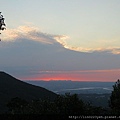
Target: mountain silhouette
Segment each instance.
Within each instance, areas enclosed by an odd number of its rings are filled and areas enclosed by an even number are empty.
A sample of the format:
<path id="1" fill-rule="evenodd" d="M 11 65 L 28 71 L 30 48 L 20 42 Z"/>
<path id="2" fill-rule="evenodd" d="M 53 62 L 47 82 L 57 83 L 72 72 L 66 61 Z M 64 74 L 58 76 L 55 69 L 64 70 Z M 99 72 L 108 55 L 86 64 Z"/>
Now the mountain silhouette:
<path id="1" fill-rule="evenodd" d="M 27 100 L 27 101 L 39 99 L 47 99 L 54 100 L 57 96 L 58 95 L 42 87 L 40 87 L 26 83 L 13 77 L 10 75 L 4 72 L 0 72 L 0 113 L 6 110 L 8 108 L 6 107 L 5 107 L 8 102 L 13 98 L 17 97 Z"/>

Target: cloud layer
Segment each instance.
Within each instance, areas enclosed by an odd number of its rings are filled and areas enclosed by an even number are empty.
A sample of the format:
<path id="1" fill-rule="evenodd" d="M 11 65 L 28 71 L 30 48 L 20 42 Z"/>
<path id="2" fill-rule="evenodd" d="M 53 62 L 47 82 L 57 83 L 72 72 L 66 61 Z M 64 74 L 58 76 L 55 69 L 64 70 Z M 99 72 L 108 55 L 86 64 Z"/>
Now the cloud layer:
<path id="1" fill-rule="evenodd" d="M 8 72 L 18 77 L 23 79 L 28 78 L 26 79 L 33 78 L 44 78 L 40 76 L 55 78 L 57 74 L 60 78 L 66 77 L 70 78 L 86 79 L 79 76 L 83 76 L 84 77 L 87 75 L 92 78 L 94 75 L 93 73 L 97 73 L 99 72 L 98 77 L 99 79 L 101 72 L 103 69 L 102 73 L 106 72 L 103 70 L 113 70 L 112 72 L 110 71 L 111 75 L 115 73 L 114 68 L 117 72 L 117 69 L 119 69 L 120 54 L 112 54 L 113 49 L 111 50 L 104 50 L 92 51 L 91 53 L 85 52 L 78 52 L 69 48 L 64 40 L 68 39 L 68 36 L 62 35 L 54 35 L 45 33 L 38 30 L 37 28 L 33 27 L 23 26 L 21 26 L 16 29 L 10 29 L 6 30 L 3 34 L 3 39 L 1 43 L 0 44 L 0 69 Z M 115 53 L 119 51 L 120 49 L 116 48 L 117 49 L 114 49 Z M 50 77 L 51 75 L 54 76 L 55 74 L 55 77 Z M 97 70 L 101 70 L 100 71 L 94 72 Z M 44 76 L 42 71 L 44 71 Z M 92 74 L 90 76 L 91 70 Z M 97 79 L 96 76 L 95 79 Z"/>
<path id="2" fill-rule="evenodd" d="M 45 33 L 42 32 L 37 29 L 39 28 L 27 26 L 20 26 L 16 29 L 7 29 L 4 33 L 3 40 L 8 41 L 13 41 L 19 39 L 27 39 L 25 38 L 32 40 L 40 42 L 47 44 L 53 44 L 59 41 L 60 42 L 62 43 L 62 39 L 63 40 L 67 38 L 67 36 L 61 35 L 53 35 Z"/>
<path id="3" fill-rule="evenodd" d="M 97 52 L 103 52 L 115 54 L 120 54 L 120 47 L 113 47 L 101 48 L 103 47 L 99 48 L 90 48 L 80 47 L 82 46 L 78 47 L 74 47 L 70 45 L 69 46 L 66 40 L 69 40 L 69 37 L 65 35 L 54 35 L 46 33 L 41 32 L 37 27 L 25 26 L 20 26 L 16 29 L 8 29 L 4 32 L 3 39 L 5 41 L 14 41 L 20 39 L 25 39 L 23 38 L 27 39 L 26 38 L 31 40 L 40 42 L 46 44 L 53 44 L 58 43 L 62 45 L 63 47 L 67 49 L 76 51 L 81 52 L 86 52 L 90 53 Z M 103 44 L 105 44 L 104 41 Z"/>

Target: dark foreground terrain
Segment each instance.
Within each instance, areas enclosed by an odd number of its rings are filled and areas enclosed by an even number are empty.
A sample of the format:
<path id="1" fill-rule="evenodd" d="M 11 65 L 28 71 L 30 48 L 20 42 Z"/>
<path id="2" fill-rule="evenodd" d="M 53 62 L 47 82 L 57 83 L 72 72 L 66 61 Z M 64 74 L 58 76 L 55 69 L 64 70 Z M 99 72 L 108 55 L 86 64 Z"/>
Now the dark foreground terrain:
<path id="1" fill-rule="evenodd" d="M 13 98 L 18 97 L 29 101 L 37 99 L 47 99 L 54 100 L 57 96 L 56 94 L 42 87 L 40 87 L 26 83 L 15 78 L 8 74 L 4 72 L 0 72 L 0 113 L 3 112 L 5 112 L 7 109 L 6 104 Z"/>
<path id="2" fill-rule="evenodd" d="M 120 115 L 119 104 L 119 95 L 120 80 L 117 81 L 113 87 L 113 92 L 112 90 L 107 87 L 107 88 L 104 85 L 103 88 L 106 88 L 101 92 L 100 90 L 102 86 L 97 86 L 97 92 L 95 89 L 96 87 L 91 87 L 91 86 L 87 88 L 84 86 L 77 86 L 80 88 L 69 88 L 72 86 L 67 86 L 70 87 L 63 90 L 64 91 L 68 90 L 67 91 L 66 93 L 61 93 L 63 94 L 52 92 L 51 91 L 46 89 L 41 85 L 43 87 L 40 87 L 26 83 L 15 78 L 8 74 L 4 72 L 0 72 L 0 111 L 1 115 L 4 115 L 8 117 L 11 116 L 20 118 L 20 115 L 27 115 L 25 118 L 26 120 L 30 118 L 30 116 L 34 118 L 33 116 L 40 118 L 43 117 L 43 119 L 53 117 L 55 120 L 57 116 L 57 118 L 62 119 L 66 118 L 66 117 L 70 119 L 74 116 L 102 116 L 102 117 L 107 116 L 111 116 Z M 87 90 L 87 94 L 85 92 L 81 94 L 81 90 Z M 68 92 L 73 90 L 74 92 L 77 91 L 77 94 L 72 93 Z M 109 91 L 108 93 L 104 92 L 105 89 Z M 89 91 L 89 88 L 91 90 L 93 91 Z M 110 89 L 112 92 L 110 93 Z M 55 84 L 54 85 L 56 88 Z M 88 86 L 91 84 L 87 85 Z"/>

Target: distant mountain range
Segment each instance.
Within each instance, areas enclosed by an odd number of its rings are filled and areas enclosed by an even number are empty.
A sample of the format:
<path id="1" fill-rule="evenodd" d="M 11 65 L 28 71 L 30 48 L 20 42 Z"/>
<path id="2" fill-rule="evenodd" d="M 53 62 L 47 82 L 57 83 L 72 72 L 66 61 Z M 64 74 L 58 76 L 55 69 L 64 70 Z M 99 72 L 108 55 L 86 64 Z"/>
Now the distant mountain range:
<path id="1" fill-rule="evenodd" d="M 4 72 L 0 72 L 0 113 L 5 111 L 8 109 L 5 107 L 8 102 L 13 98 L 18 97 L 29 101 L 31 100 L 40 99 L 44 99 L 49 98 L 51 100 L 55 99 L 57 96 L 58 95 L 42 87 L 40 87 L 26 83 L 15 78 L 8 74 Z"/>
<path id="2" fill-rule="evenodd" d="M 112 86 L 114 85 L 114 82 L 86 82 L 72 81 L 68 80 L 70 81 L 64 81 L 60 80 L 62 81 L 58 80 L 60 81 L 25 81 L 28 83 L 35 85 L 44 87 L 49 90 L 53 91 L 54 93 L 61 94 L 69 93 L 76 94 L 74 93 L 79 94 L 110 94 L 112 92 L 113 88 Z"/>
<path id="3" fill-rule="evenodd" d="M 95 106 L 109 107 L 108 106 L 108 102 L 110 98 L 111 93 L 113 89 L 113 85 L 116 83 L 112 82 L 86 82 L 72 81 L 68 80 L 70 81 L 64 81 L 61 80 L 57 81 L 25 81 L 31 84 L 44 87 L 54 92 L 54 93 L 61 94 L 69 93 L 74 94 L 78 94 L 79 98 L 86 102 L 88 102 Z"/>

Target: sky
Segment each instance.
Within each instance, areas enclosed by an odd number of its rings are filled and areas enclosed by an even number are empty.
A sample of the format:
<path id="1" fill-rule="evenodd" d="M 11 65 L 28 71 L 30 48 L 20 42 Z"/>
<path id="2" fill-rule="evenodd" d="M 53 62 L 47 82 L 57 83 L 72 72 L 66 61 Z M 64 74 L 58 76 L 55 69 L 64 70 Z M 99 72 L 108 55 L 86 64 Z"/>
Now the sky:
<path id="1" fill-rule="evenodd" d="M 5 18 L 6 30 L 2 31 L 0 36 L 2 40 L 0 43 L 0 70 L 8 73 L 22 80 L 63 80 L 86 81 L 117 81 L 120 76 L 120 22 L 120 13 L 119 15 L 120 7 L 120 0 L 0 0 L 0 10 Z"/>

